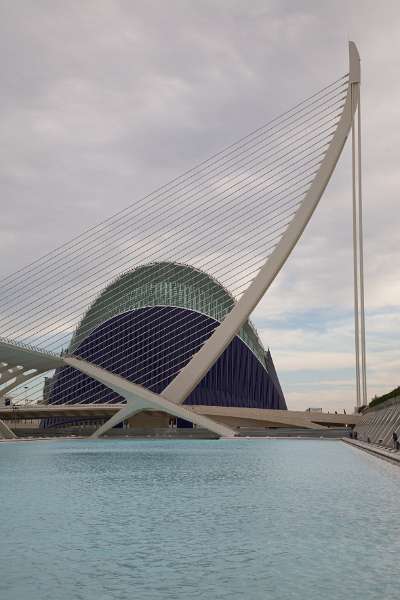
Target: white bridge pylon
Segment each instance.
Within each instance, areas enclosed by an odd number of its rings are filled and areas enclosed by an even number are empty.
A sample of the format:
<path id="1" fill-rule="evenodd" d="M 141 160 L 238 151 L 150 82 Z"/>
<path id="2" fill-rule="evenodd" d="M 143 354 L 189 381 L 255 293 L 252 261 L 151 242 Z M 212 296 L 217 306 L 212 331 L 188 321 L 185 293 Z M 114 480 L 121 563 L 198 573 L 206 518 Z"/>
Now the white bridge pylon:
<path id="1" fill-rule="evenodd" d="M 312 179 L 307 181 L 304 194 L 297 205 L 292 218 L 288 221 L 282 234 L 248 286 L 238 297 L 229 311 L 202 345 L 191 357 L 159 395 L 154 392 L 125 378 L 78 358 L 72 354 L 54 357 L 53 368 L 66 364 L 84 373 L 115 391 L 127 400 L 126 406 L 98 429 L 93 437 L 97 437 L 122 421 L 127 419 L 144 409 L 162 410 L 206 428 L 223 437 L 235 435 L 233 430 L 209 418 L 195 414 L 190 408 L 182 405 L 186 399 L 211 368 L 243 326 L 285 263 L 311 218 L 330 179 L 352 127 L 355 113 L 359 103 L 360 59 L 355 43 L 349 42 L 349 69 L 347 90 L 343 102 L 341 113 L 329 120 L 334 123 L 328 131 L 333 131 L 322 154 Z M 22 357 L 18 360 L 18 344 L 8 343 L 0 343 L 0 360 L 10 368 L 20 365 L 25 366 Z M 44 366 L 44 355 L 51 362 L 48 354 L 29 349 L 30 364 L 36 364 L 37 373 Z M 305 130 L 311 130 L 305 119 Z M 300 147 L 300 156 L 304 150 Z"/>

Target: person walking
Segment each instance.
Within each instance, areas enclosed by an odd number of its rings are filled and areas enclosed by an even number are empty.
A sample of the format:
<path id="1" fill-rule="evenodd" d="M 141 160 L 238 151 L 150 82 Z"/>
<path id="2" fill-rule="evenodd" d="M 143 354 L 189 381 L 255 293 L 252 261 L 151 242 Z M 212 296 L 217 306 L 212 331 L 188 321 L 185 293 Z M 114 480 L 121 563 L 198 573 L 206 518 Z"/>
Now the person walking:
<path id="1" fill-rule="evenodd" d="M 398 435 L 396 431 L 393 431 L 392 437 L 393 441 L 393 448 L 396 450 L 400 449 L 399 448 Z"/>

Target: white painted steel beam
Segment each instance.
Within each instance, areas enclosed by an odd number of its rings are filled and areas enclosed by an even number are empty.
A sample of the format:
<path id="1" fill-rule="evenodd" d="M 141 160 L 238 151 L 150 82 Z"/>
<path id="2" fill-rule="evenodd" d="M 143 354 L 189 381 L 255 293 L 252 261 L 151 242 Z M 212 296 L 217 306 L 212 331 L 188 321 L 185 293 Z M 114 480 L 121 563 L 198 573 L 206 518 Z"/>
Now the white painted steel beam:
<path id="1" fill-rule="evenodd" d="M 194 424 L 205 428 L 221 437 L 235 437 L 236 433 L 234 430 L 207 417 L 196 413 L 189 408 L 178 405 L 151 391 L 143 387 L 131 382 L 124 378 L 83 360 L 72 357 L 65 357 L 64 362 L 69 365 L 105 385 L 127 400 L 127 406 L 122 409 L 94 433 L 93 437 L 98 437 L 117 424 L 144 409 L 161 410 L 167 413 L 186 420 Z"/>

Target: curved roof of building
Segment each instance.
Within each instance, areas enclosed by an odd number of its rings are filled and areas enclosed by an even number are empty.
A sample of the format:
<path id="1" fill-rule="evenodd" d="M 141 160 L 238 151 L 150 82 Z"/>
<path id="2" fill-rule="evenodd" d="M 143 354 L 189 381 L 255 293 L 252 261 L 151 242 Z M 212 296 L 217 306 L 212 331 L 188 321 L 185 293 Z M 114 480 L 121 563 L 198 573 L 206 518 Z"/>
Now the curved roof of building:
<path id="1" fill-rule="evenodd" d="M 225 287 L 208 274 L 189 265 L 170 262 L 158 262 L 142 265 L 119 276 L 102 291 L 85 314 L 78 326 L 70 343 L 69 351 L 73 351 L 101 324 L 119 314 L 145 307 L 158 306 L 172 306 L 190 309 L 206 315 L 218 321 L 222 321 L 233 305 L 235 300 Z M 240 329 L 239 336 L 249 347 L 265 367 L 266 365 L 264 348 L 253 325 L 249 321 Z"/>
<path id="2" fill-rule="evenodd" d="M 160 395 L 198 348 L 198 327 L 205 329 L 218 324 L 212 317 L 184 308 L 154 306 L 142 308 L 118 314 L 100 325 L 84 340 L 75 353 L 85 360 L 146 388 Z M 236 335 L 229 345 L 184 401 L 186 405 L 230 406 L 286 410 L 286 404 L 269 353 L 266 358 L 268 369 L 262 364 L 248 346 Z M 123 398 L 106 386 L 71 367 L 59 368 L 48 399 L 50 404 L 83 404 L 124 402 Z M 105 338 L 114 352 L 98 353 Z M 152 334 L 138 335 L 138 328 L 143 327 Z"/>

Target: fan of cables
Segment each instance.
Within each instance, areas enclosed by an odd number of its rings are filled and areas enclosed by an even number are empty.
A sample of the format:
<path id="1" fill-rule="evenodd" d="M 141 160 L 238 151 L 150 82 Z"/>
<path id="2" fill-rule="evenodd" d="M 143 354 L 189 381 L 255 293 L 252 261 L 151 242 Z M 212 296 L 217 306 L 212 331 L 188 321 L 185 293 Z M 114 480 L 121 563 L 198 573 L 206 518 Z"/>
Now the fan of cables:
<path id="1" fill-rule="evenodd" d="M 91 347 L 90 359 L 98 365 L 112 364 L 112 370 L 123 376 L 134 376 L 152 390 L 162 390 L 199 349 L 251 283 L 276 247 L 301 204 L 317 172 L 336 129 L 347 93 L 349 75 L 345 75 L 279 116 L 128 207 L 27 266 L 3 279 L 0 292 L 0 336 L 57 353 L 66 352 L 79 354 L 87 336 L 96 333 L 96 345 Z M 187 266 L 179 280 L 179 292 L 190 296 L 194 302 L 214 307 L 206 312 L 209 318 L 204 321 L 204 311 L 195 309 L 191 317 L 174 309 L 165 310 L 165 305 L 184 306 L 179 303 L 149 300 L 156 284 L 173 286 L 171 264 Z M 147 350 L 131 340 L 121 352 L 115 337 L 104 324 L 107 317 L 125 313 L 128 309 L 137 309 L 134 322 L 136 340 L 145 335 L 152 342 Z M 16 401 L 35 402 L 42 397 L 43 376 L 39 376 L 26 388 L 13 390 Z M 85 385 L 95 387 L 89 401 L 100 402 L 103 391 L 88 379 L 65 395 L 67 402 L 79 402 Z M 129 275 L 142 265 L 152 265 L 139 278 Z M 106 289 L 107 312 L 99 300 Z M 71 385 L 68 378 L 64 378 L 64 390 Z M 63 402 L 62 389 L 57 397 Z M 106 400 L 115 402 L 115 394 Z M 170 354 L 165 351 L 166 341 Z"/>

